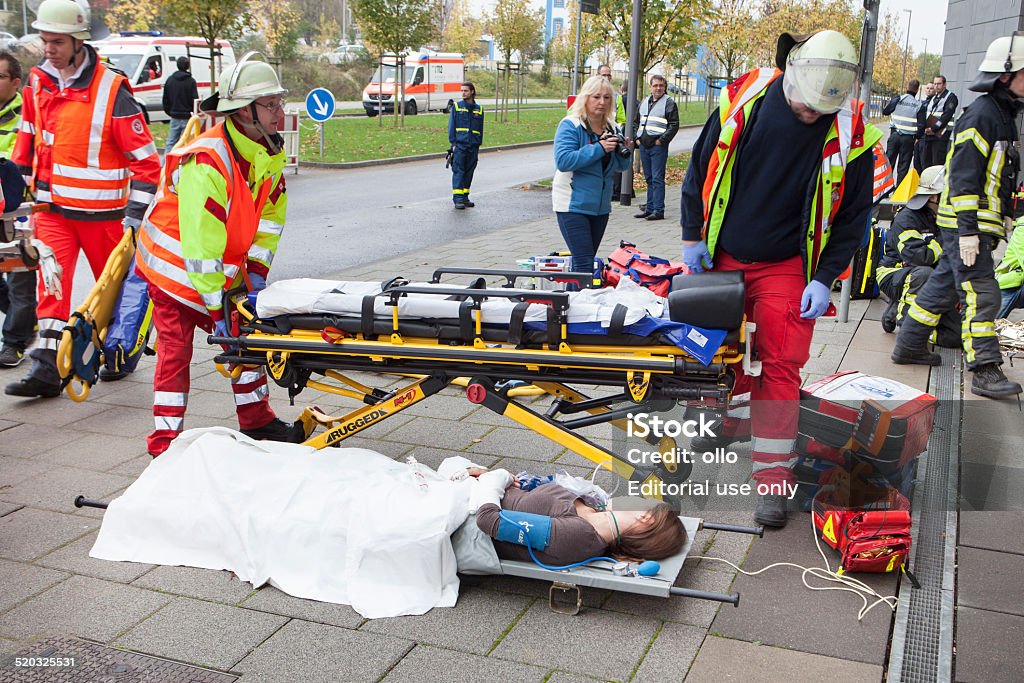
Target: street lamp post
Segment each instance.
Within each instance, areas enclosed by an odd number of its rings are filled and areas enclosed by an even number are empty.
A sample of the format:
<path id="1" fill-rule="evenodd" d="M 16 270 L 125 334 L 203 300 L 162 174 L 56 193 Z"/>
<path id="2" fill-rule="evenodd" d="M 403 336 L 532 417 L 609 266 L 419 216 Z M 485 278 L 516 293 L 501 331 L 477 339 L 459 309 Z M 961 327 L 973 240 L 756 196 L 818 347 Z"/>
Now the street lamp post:
<path id="1" fill-rule="evenodd" d="M 907 35 L 901 80 L 901 90 L 905 91 L 906 83 L 906 73 L 907 59 L 909 51 L 910 30 L 912 15 L 912 9 L 904 9 L 904 11 L 908 13 L 908 20 Z"/>
<path id="2" fill-rule="evenodd" d="M 920 79 L 923 83 L 925 76 L 925 56 L 927 55 L 928 37 L 922 38 L 924 45 L 924 51 L 923 51 L 920 63 Z"/>

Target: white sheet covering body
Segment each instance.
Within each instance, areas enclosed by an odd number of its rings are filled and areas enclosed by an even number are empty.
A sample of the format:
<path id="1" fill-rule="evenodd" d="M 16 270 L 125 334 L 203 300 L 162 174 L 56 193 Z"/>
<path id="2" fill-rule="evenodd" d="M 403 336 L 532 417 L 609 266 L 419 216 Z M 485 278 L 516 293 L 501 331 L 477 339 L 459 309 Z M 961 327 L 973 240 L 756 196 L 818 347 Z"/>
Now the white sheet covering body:
<path id="1" fill-rule="evenodd" d="M 312 279 L 293 279 L 275 282 L 259 293 L 256 306 L 258 315 L 265 318 L 289 314 L 331 313 L 355 317 L 361 317 L 363 296 L 381 293 L 380 283 L 335 281 Z M 622 278 L 615 288 L 586 289 L 570 293 L 569 322 L 601 322 L 604 327 L 609 326 L 616 305 L 621 304 L 629 309 L 623 324 L 633 324 L 645 316 L 662 317 L 665 300 L 627 278 Z M 399 317 L 406 318 L 459 320 L 460 302 L 447 300 L 446 296 L 423 294 L 410 294 L 399 299 Z M 507 325 L 517 301 L 499 298 L 485 300 L 482 306 L 484 324 Z M 531 303 L 524 318 L 526 322 L 546 321 L 547 306 Z M 387 305 L 388 297 L 380 295 L 374 303 L 374 315 L 388 317 L 392 316 L 392 307 Z M 452 287 L 446 284 L 435 285 L 416 283 L 416 286 Z"/>
<path id="2" fill-rule="evenodd" d="M 423 613 L 434 607 L 455 605 L 459 584 L 450 536 L 468 517 L 471 481 L 450 481 L 424 465 L 400 463 L 374 451 L 352 448 L 316 450 L 299 445 L 254 441 L 225 428 L 187 430 L 108 508 L 91 554 L 92 558 L 230 570 L 256 587 L 268 582 L 293 596 L 350 605 L 364 617 L 375 618 Z"/>

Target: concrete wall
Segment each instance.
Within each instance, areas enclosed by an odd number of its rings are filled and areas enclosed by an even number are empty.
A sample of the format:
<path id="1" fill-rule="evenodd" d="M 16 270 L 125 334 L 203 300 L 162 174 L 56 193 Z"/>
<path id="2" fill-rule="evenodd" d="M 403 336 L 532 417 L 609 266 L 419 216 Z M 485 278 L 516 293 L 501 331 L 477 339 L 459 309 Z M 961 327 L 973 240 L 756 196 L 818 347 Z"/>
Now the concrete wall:
<path id="1" fill-rule="evenodd" d="M 966 89 L 974 79 L 979 65 L 990 42 L 996 38 L 1008 35 L 1024 27 L 1024 12 L 1022 0 L 949 0 L 941 66 L 941 73 L 946 76 L 948 88 L 958 96 L 961 106 L 966 106 L 979 95 Z"/>

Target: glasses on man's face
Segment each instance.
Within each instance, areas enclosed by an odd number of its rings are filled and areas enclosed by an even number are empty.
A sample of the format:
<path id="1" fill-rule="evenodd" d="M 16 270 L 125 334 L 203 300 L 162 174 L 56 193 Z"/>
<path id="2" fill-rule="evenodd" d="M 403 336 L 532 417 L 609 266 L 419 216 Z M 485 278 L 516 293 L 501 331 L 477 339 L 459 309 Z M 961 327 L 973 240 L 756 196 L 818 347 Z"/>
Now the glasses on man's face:
<path id="1" fill-rule="evenodd" d="M 284 111 L 284 105 L 282 100 L 278 100 L 275 102 L 267 103 L 256 101 L 255 100 L 255 104 L 265 109 L 269 112 L 274 113 L 278 111 Z"/>

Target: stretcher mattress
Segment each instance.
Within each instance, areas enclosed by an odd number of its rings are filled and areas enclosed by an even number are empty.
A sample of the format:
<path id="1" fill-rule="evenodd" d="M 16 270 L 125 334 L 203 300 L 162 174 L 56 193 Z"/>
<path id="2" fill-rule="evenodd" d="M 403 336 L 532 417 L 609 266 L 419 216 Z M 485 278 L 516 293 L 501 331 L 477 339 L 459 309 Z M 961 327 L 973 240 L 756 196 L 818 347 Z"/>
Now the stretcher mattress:
<path id="1" fill-rule="evenodd" d="M 671 320 L 664 299 L 624 278 L 616 288 L 590 289 L 568 293 L 567 330 L 574 343 L 629 345 L 670 344 L 682 349 L 707 366 L 731 331 L 706 329 Z M 346 332 L 389 334 L 392 330 L 394 309 L 382 283 L 297 279 L 276 282 L 258 294 L 255 313 L 261 322 L 275 324 L 286 334 L 295 328 L 319 330 L 330 327 Z M 446 294 L 410 294 L 397 299 L 399 329 L 403 334 L 455 341 L 466 336 L 467 310 L 463 297 Z M 482 338 L 489 341 L 513 341 L 522 345 L 541 344 L 548 340 L 549 307 L 543 303 L 527 303 L 498 296 L 481 301 Z M 447 285 L 417 284 L 417 287 L 451 289 Z M 373 321 L 365 320 L 372 309 Z"/>

